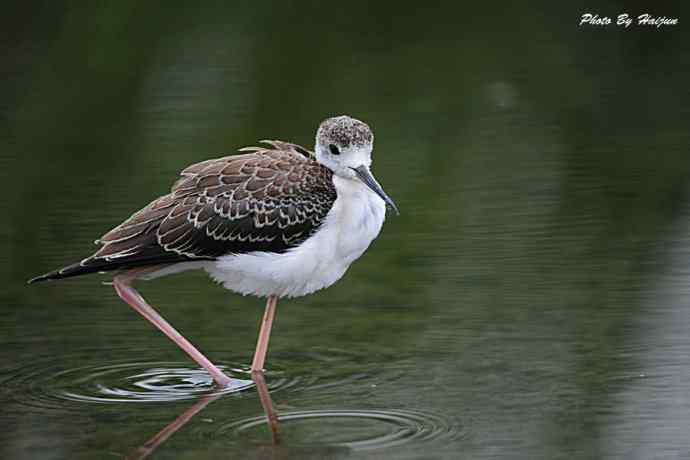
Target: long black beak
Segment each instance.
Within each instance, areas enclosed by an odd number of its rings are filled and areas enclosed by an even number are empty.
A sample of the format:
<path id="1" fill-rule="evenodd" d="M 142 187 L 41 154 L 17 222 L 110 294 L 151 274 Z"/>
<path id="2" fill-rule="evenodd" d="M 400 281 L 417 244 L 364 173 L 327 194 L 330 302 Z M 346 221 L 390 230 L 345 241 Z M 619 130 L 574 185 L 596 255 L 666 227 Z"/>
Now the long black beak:
<path id="1" fill-rule="evenodd" d="M 391 198 L 387 195 L 366 166 L 363 165 L 356 168 L 352 168 L 363 183 L 365 184 L 373 191 L 382 198 L 387 205 L 396 212 L 396 215 L 400 215 L 399 211 L 397 207 Z"/>

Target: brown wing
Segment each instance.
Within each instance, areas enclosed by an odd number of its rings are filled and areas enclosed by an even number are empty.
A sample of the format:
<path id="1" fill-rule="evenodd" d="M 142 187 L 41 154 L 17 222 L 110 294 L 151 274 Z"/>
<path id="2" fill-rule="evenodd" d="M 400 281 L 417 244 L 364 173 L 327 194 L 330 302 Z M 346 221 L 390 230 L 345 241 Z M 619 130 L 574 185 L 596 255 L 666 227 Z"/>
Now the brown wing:
<path id="1" fill-rule="evenodd" d="M 84 273 L 147 265 L 199 260 L 211 260 L 223 255 L 262 251 L 281 253 L 300 244 L 320 227 L 336 198 L 331 171 L 317 163 L 310 152 L 300 146 L 280 141 L 265 141 L 271 146 L 267 148 L 252 147 L 241 150 L 248 153 L 209 160 L 190 166 L 181 172 L 181 177 L 173 186 L 170 193 L 157 199 L 96 241 L 102 246 L 95 254 L 79 263 L 45 275 L 39 279 L 60 278 Z"/>

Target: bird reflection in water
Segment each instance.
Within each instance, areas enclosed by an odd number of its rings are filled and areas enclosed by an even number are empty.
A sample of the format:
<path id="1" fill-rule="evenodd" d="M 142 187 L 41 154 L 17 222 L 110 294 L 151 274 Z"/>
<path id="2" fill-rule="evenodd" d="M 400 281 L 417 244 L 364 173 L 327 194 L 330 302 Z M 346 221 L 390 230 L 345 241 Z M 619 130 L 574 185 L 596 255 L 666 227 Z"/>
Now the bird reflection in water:
<path id="1" fill-rule="evenodd" d="M 223 393 L 216 393 L 203 396 L 191 406 L 184 411 L 173 421 L 167 425 L 133 452 L 125 458 L 128 460 L 138 460 L 145 459 L 178 430 L 186 425 L 195 416 L 211 403 L 221 397 Z M 252 379 L 255 383 L 259 398 L 264 411 L 271 436 L 272 445 L 280 445 L 280 437 L 278 417 L 273 405 L 265 380 L 264 371 L 253 371 L 251 374 Z"/>
<path id="2" fill-rule="evenodd" d="M 251 375 L 256 385 L 261 404 L 266 415 L 268 427 L 271 433 L 272 441 L 273 445 L 279 445 L 281 440 L 279 429 L 279 422 L 277 414 L 273 406 L 264 377 L 264 371 L 253 371 Z"/>

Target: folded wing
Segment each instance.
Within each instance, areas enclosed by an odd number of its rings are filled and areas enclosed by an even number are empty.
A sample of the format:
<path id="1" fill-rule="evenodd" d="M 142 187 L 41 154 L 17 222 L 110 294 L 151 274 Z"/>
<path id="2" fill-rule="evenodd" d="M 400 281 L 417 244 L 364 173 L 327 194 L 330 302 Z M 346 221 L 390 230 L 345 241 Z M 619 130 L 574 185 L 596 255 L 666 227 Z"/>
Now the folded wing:
<path id="1" fill-rule="evenodd" d="M 45 275 L 34 280 L 59 278 L 97 271 L 199 260 L 212 260 L 222 255 L 262 251 L 282 253 L 298 245 L 310 236 L 320 227 L 336 198 L 330 170 L 317 163 L 310 152 L 299 146 L 279 141 L 271 141 L 268 148 L 253 147 L 242 150 L 247 153 L 205 161 L 185 168 L 169 194 L 158 198 L 97 240 L 101 247 L 97 252 L 79 263 Z"/>

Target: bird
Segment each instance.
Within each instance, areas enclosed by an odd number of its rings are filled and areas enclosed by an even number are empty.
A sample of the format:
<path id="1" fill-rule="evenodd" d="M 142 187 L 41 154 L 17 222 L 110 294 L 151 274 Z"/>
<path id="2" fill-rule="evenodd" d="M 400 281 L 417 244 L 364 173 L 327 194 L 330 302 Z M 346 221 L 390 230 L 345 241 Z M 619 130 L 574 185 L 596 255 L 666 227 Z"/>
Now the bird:
<path id="1" fill-rule="evenodd" d="M 234 154 L 193 164 L 182 170 L 169 192 L 155 199 L 94 242 L 100 246 L 96 252 L 80 261 L 29 280 L 33 283 L 95 273 L 111 273 L 113 286 L 118 296 L 179 346 L 221 386 L 228 386 L 232 380 L 159 314 L 142 296 L 134 286 L 135 281 L 152 279 L 192 269 L 203 269 L 217 282 L 232 292 L 267 299 L 251 366 L 251 372 L 263 371 L 278 299 L 300 297 L 331 286 L 343 276 L 353 262 L 361 256 L 381 231 L 388 207 L 399 215 L 397 205 L 385 192 L 371 171 L 374 136 L 369 124 L 347 115 L 326 118 L 317 129 L 313 151 L 293 143 L 276 140 L 259 141 L 260 146 L 241 148 Z"/>

